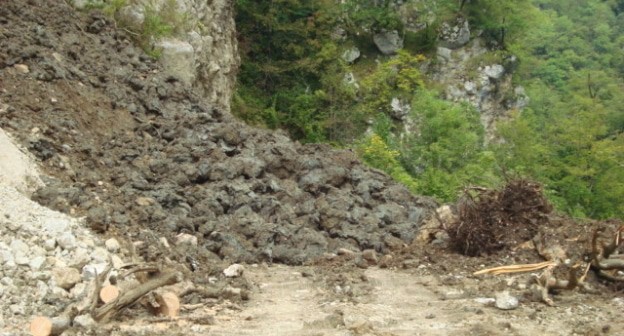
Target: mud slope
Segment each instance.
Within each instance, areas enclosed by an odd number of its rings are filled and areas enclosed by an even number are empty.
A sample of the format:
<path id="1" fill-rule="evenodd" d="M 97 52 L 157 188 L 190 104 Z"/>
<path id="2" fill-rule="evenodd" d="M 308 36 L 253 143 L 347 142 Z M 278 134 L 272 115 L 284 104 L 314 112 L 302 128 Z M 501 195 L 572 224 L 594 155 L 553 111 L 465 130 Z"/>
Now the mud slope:
<path id="1" fill-rule="evenodd" d="M 416 197 L 381 173 L 363 166 L 352 152 L 335 150 L 323 145 L 302 146 L 279 133 L 250 128 L 234 120 L 229 114 L 206 105 L 186 86 L 162 75 L 157 65 L 133 45 L 126 33 L 116 30 L 113 23 L 100 14 L 76 14 L 62 1 L 7 1 L 0 8 L 0 100 L 3 104 L 0 117 L 0 127 L 17 135 L 23 144 L 36 154 L 56 179 L 34 196 L 37 201 L 58 210 L 85 216 L 93 230 L 154 243 L 161 235 L 175 242 L 174 236 L 184 232 L 196 236 L 198 248 L 177 250 L 172 259 L 185 263 L 192 257 L 202 264 L 219 259 L 250 262 L 261 260 L 298 264 L 340 247 L 359 249 L 373 248 L 382 252 L 412 241 L 419 225 L 433 206 L 431 200 Z M 156 243 L 138 252 L 149 260 L 160 258 L 163 252 Z"/>

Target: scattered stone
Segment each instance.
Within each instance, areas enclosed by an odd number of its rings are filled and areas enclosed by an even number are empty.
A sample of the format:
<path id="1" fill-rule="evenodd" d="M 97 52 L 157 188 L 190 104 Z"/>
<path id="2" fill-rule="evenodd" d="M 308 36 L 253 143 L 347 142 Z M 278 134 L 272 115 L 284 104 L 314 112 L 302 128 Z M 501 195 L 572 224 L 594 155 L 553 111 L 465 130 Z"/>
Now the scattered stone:
<path id="1" fill-rule="evenodd" d="M 162 63 L 167 75 L 180 81 L 185 84 L 190 85 L 194 82 L 197 70 L 196 69 L 195 52 L 193 46 L 188 42 L 169 38 L 159 41 L 155 44 L 157 49 L 161 50 L 160 59 L 158 60 Z"/>
<path id="2" fill-rule="evenodd" d="M 394 259 L 392 255 L 388 254 L 387 255 L 383 255 L 380 259 L 378 265 L 381 268 L 388 268 L 392 263 L 393 259 Z"/>
<path id="3" fill-rule="evenodd" d="M 29 252 L 29 247 L 26 243 L 19 239 L 16 239 L 11 242 L 9 247 L 11 250 L 12 255 L 17 259 L 17 258 L 26 256 Z"/>
<path id="4" fill-rule="evenodd" d="M 495 64 L 493 65 L 489 65 L 484 67 L 483 72 L 487 77 L 494 80 L 498 80 L 502 78 L 502 77 L 505 73 L 505 70 L 503 66 L 499 64 Z"/>
<path id="5" fill-rule="evenodd" d="M 13 315 L 25 315 L 25 308 L 23 305 L 17 304 L 13 304 L 8 307 Z"/>
<path id="6" fill-rule="evenodd" d="M 83 314 L 85 315 L 80 315 L 75 317 L 73 321 L 74 325 L 84 328 L 89 328 L 95 326 L 95 322 L 92 317 L 88 314 Z"/>
<path id="7" fill-rule="evenodd" d="M 456 49 L 461 47 L 467 44 L 470 40 L 471 33 L 470 28 L 468 21 L 460 17 L 459 17 L 454 25 L 444 22 L 441 27 L 439 37 L 441 45 L 447 48 Z"/>
<path id="8" fill-rule="evenodd" d="M 90 259 L 96 263 L 104 263 L 108 262 L 110 257 L 108 252 L 107 249 L 100 247 L 96 247 L 90 255 Z"/>
<path id="9" fill-rule="evenodd" d="M 49 234 L 54 235 L 63 233 L 68 231 L 70 227 L 70 220 L 65 220 L 53 218 L 43 218 L 42 228 Z"/>
<path id="10" fill-rule="evenodd" d="M 95 264 L 89 264 L 84 266 L 82 270 L 82 277 L 84 280 L 88 280 L 92 279 L 97 275 L 102 274 L 107 267 L 109 263 L 99 263 Z"/>
<path id="11" fill-rule="evenodd" d="M 52 251 L 55 249 L 56 245 L 56 240 L 52 238 L 51 238 L 44 240 L 44 249 L 47 251 Z"/>
<path id="12" fill-rule="evenodd" d="M 236 298 L 241 297 L 242 291 L 240 288 L 236 288 L 229 286 L 227 286 L 227 287 L 223 289 L 221 294 L 225 297 L 228 298 Z"/>
<path id="13" fill-rule="evenodd" d="M 393 31 L 389 31 L 375 34 L 373 37 L 373 40 L 379 51 L 385 55 L 392 55 L 396 53 L 399 49 L 403 48 L 403 40 L 400 36 L 398 31 L 394 30 Z"/>
<path id="14" fill-rule="evenodd" d="M 117 253 L 120 249 L 120 245 L 118 241 L 114 238 L 111 238 L 105 241 L 105 243 L 106 248 L 109 252 L 113 253 Z"/>
<path id="15" fill-rule="evenodd" d="M 451 60 L 452 56 L 452 50 L 448 48 L 442 47 L 438 47 L 437 50 L 437 57 L 439 61 L 443 62 L 447 62 Z"/>
<path id="16" fill-rule="evenodd" d="M 377 264 L 379 260 L 375 251 L 376 250 L 371 249 L 367 249 L 362 252 L 362 258 L 366 260 L 369 264 L 374 265 L 376 265 Z"/>
<path id="17" fill-rule="evenodd" d="M 29 67 L 27 65 L 23 64 L 15 64 L 14 67 L 18 72 L 22 74 L 26 74 L 30 72 Z"/>
<path id="18" fill-rule="evenodd" d="M 194 236 L 189 234 L 184 233 L 180 233 L 176 238 L 176 245 L 182 245 L 187 244 L 191 246 L 195 247 L 198 245 L 198 241 L 197 237 Z"/>
<path id="19" fill-rule="evenodd" d="M 52 277 L 58 287 L 68 290 L 72 288 L 75 284 L 81 281 L 81 277 L 80 273 L 77 269 L 69 267 L 64 267 L 58 268 L 53 269 L 52 273 Z"/>
<path id="20" fill-rule="evenodd" d="M 442 294 L 442 298 L 446 300 L 454 300 L 461 299 L 465 297 L 465 293 L 463 290 L 459 289 L 451 289 Z"/>
<path id="21" fill-rule="evenodd" d="M 495 303 L 496 299 L 492 298 L 475 298 L 474 301 L 480 304 L 486 305 L 490 305 Z"/>
<path id="22" fill-rule="evenodd" d="M 76 246 L 76 238 L 72 232 L 63 232 L 60 237 L 57 238 L 57 244 L 62 248 L 66 250 L 71 250 L 75 248 Z"/>
<path id="23" fill-rule="evenodd" d="M 396 119 L 400 121 L 406 120 L 405 119 L 411 111 L 411 106 L 409 102 L 405 102 L 400 99 L 396 97 L 393 97 L 391 101 L 391 116 Z"/>
<path id="24" fill-rule="evenodd" d="M 156 202 L 157 201 L 152 198 L 148 197 L 139 197 L 135 199 L 135 203 L 140 206 L 145 207 L 147 207 L 155 204 Z"/>
<path id="25" fill-rule="evenodd" d="M 342 58 L 345 62 L 349 63 L 352 63 L 356 61 L 360 56 L 360 50 L 356 47 L 352 47 L 348 49 L 342 54 Z"/>
<path id="26" fill-rule="evenodd" d="M 28 264 L 31 269 L 31 270 L 36 271 L 40 269 L 44 265 L 46 261 L 46 257 L 42 256 L 38 256 L 30 260 L 29 264 Z"/>
<path id="27" fill-rule="evenodd" d="M 223 271 L 224 275 L 228 278 L 238 277 L 242 276 L 243 272 L 244 272 L 244 268 L 242 265 L 238 264 L 232 264 Z"/>
<path id="28" fill-rule="evenodd" d="M 350 257 L 355 257 L 356 253 L 348 249 L 344 248 L 339 248 L 336 254 L 338 255 Z"/>
<path id="29" fill-rule="evenodd" d="M 512 296 L 508 291 L 504 291 L 496 294 L 495 302 L 495 306 L 500 309 L 503 310 L 512 310 L 518 308 L 519 304 L 519 303 L 518 299 L 514 296 Z"/>
<path id="30" fill-rule="evenodd" d="M 114 269 L 121 269 L 124 264 L 123 260 L 118 256 L 116 255 L 112 255 L 111 258 L 111 262 Z"/>

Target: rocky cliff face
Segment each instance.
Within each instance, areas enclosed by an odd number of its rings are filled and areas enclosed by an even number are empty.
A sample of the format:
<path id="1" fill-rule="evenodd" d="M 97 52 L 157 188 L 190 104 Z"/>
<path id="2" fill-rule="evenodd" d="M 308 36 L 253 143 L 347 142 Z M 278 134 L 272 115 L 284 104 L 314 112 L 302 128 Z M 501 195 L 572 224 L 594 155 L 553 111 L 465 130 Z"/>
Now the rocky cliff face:
<path id="1" fill-rule="evenodd" d="M 515 86 L 512 81 L 513 73 L 517 60 L 515 56 L 491 57 L 492 50 L 486 46 L 486 41 L 480 37 L 480 33 L 473 30 L 466 19 L 459 17 L 449 22 L 443 22 L 438 29 L 438 38 L 436 58 L 432 65 L 427 70 L 432 79 L 443 86 L 446 99 L 457 102 L 467 102 L 474 106 L 481 114 L 481 121 L 486 133 L 486 141 L 493 141 L 495 136 L 496 122 L 506 119 L 511 111 L 524 108 L 527 104 L 529 99 L 521 86 Z M 427 4 L 420 0 L 401 2 L 397 10 L 409 31 L 416 32 L 425 28 L 427 22 L 431 22 L 435 19 Z"/>
<path id="2" fill-rule="evenodd" d="M 204 1 L 200 0 L 128 0 L 126 5 L 118 9 L 115 16 L 120 25 L 138 29 L 149 16 L 157 16 L 163 25 L 170 25 L 175 32 L 169 36 L 155 39 L 146 42 L 158 51 L 160 62 L 166 75 L 196 88 L 201 96 L 211 104 L 228 110 L 240 61 L 237 46 L 233 2 L 225 0 Z M 80 7 L 99 2 L 99 0 L 74 1 L 75 6 Z M 102 0 L 104 6 L 112 1 Z"/>

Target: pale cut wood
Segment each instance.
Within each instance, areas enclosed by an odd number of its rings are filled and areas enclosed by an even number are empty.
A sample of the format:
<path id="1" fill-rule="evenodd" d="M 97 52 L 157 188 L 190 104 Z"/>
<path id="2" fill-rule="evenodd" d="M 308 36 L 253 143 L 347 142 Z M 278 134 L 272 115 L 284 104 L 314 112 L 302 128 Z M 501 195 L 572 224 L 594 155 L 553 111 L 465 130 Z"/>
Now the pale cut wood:
<path id="1" fill-rule="evenodd" d="M 132 304 L 145 295 L 155 289 L 168 285 L 174 284 L 182 280 L 182 274 L 175 272 L 160 274 L 130 291 L 124 293 L 116 300 L 103 305 L 95 310 L 92 315 L 97 322 L 105 322 L 117 314 L 122 309 Z"/>
<path id="2" fill-rule="evenodd" d="M 52 322 L 49 318 L 42 316 L 36 316 L 31 322 L 30 327 L 30 331 L 33 336 L 50 336 L 52 332 Z"/>
<path id="3" fill-rule="evenodd" d="M 108 285 L 103 287 L 100 291 L 99 296 L 102 302 L 104 303 L 108 303 L 112 301 L 113 301 L 119 297 L 120 291 L 118 287 L 112 285 Z"/>
<path id="4" fill-rule="evenodd" d="M 165 292 L 161 294 L 156 294 L 156 300 L 160 306 L 159 310 L 160 314 L 170 317 L 178 317 L 180 310 L 180 302 L 178 297 L 174 293 L 170 292 Z"/>
<path id="5" fill-rule="evenodd" d="M 518 273 L 539 270 L 551 266 L 555 266 L 557 263 L 550 261 L 540 263 L 532 264 L 523 264 L 502 266 L 488 269 L 481 270 L 473 273 L 473 275 L 478 275 L 490 273 L 495 275 L 509 273 Z"/>

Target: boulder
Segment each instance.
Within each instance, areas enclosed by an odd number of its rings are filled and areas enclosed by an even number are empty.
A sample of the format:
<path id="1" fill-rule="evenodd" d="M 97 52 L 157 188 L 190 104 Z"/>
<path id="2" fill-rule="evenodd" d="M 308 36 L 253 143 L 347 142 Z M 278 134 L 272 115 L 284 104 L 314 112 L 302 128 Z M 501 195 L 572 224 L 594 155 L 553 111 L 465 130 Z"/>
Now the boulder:
<path id="1" fill-rule="evenodd" d="M 467 44 L 470 40 L 471 34 L 469 24 L 465 19 L 459 18 L 454 25 L 450 25 L 446 22 L 442 24 L 439 35 L 440 42 L 439 44 L 443 47 L 452 49 L 456 49 L 461 47 Z"/>
<path id="2" fill-rule="evenodd" d="M 345 50 L 343 54 L 342 53 L 342 58 L 345 62 L 349 63 L 353 63 L 354 62 L 359 58 L 361 54 L 359 49 L 356 47 L 352 47 L 346 50 Z"/>
<path id="3" fill-rule="evenodd" d="M 398 31 L 394 30 L 392 31 L 382 32 L 374 35 L 373 40 L 379 51 L 385 55 L 392 55 L 396 53 L 399 49 L 403 48 L 403 40 L 399 35 Z"/>
<path id="4" fill-rule="evenodd" d="M 196 75 L 196 69 L 195 54 L 193 46 L 187 42 L 175 39 L 164 39 L 157 42 L 155 46 L 161 53 L 160 61 L 163 65 L 166 75 L 176 79 L 188 85 L 193 85 Z"/>

